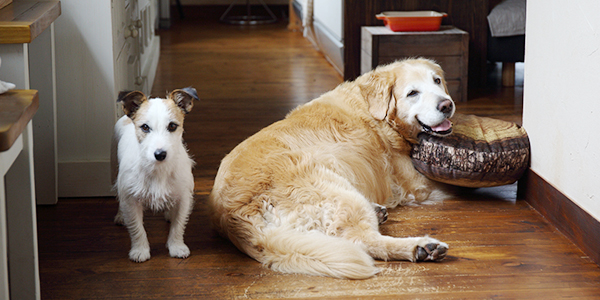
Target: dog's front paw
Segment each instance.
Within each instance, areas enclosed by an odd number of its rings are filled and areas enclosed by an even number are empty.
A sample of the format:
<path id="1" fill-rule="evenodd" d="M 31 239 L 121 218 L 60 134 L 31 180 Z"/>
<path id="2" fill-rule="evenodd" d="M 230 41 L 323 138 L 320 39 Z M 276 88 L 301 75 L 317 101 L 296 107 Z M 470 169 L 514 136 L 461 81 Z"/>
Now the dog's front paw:
<path id="1" fill-rule="evenodd" d="M 123 226 L 124 224 L 124 219 L 120 211 L 118 211 L 118 212 L 114 218 L 114 222 L 116 225 Z"/>
<path id="2" fill-rule="evenodd" d="M 419 244 L 416 248 L 415 253 L 415 261 L 439 261 L 443 260 L 446 256 L 448 249 L 449 248 L 447 244 L 431 238 L 425 237 Z"/>
<path id="3" fill-rule="evenodd" d="M 388 218 L 388 214 L 387 209 L 386 207 L 375 203 L 373 203 L 373 207 L 375 211 L 378 220 L 378 224 L 381 225 L 386 222 Z"/>
<path id="4" fill-rule="evenodd" d="M 148 260 L 151 256 L 149 247 L 139 247 L 135 248 L 132 248 L 129 253 L 129 257 L 131 261 L 138 262 L 143 262 Z"/>
<path id="5" fill-rule="evenodd" d="M 180 258 L 185 258 L 189 257 L 190 253 L 190 251 L 188 247 L 183 243 L 176 243 L 178 244 L 167 245 L 168 249 L 169 249 L 169 253 L 171 257 Z"/>

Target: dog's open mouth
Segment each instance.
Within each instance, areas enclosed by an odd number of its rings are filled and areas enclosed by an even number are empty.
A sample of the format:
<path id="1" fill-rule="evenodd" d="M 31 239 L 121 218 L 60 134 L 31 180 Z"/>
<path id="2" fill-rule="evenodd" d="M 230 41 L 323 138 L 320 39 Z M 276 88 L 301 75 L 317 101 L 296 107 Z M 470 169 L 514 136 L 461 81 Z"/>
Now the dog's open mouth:
<path id="1" fill-rule="evenodd" d="M 417 120 L 422 127 L 424 132 L 431 134 L 438 135 L 442 136 L 450 134 L 452 131 L 452 126 L 453 126 L 452 122 L 448 119 L 447 118 L 439 124 L 435 126 L 429 126 L 423 123 L 417 118 Z"/>

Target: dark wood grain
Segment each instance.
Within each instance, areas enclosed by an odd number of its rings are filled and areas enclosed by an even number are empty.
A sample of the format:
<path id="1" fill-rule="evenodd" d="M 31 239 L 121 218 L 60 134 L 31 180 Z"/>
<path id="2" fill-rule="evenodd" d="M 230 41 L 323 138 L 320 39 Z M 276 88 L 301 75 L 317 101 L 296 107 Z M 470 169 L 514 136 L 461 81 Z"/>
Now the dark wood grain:
<path id="1" fill-rule="evenodd" d="M 167 90 L 192 85 L 197 89 L 200 100 L 185 120 L 185 140 L 197 163 L 194 173 L 196 202 L 184 238 L 192 255 L 184 260 L 169 257 L 165 245 L 169 226 L 160 214 L 146 213 L 145 224 L 153 257 L 145 263 L 132 263 L 127 256 L 130 241 L 126 228 L 112 224 L 118 205 L 114 198 L 61 199 L 56 206 L 38 206 L 38 216 L 41 290 L 43 299 L 234 299 L 281 298 L 328 299 L 538 299 L 569 298 L 593 299 L 600 296 L 600 268 L 550 224 L 525 201 L 516 201 L 516 186 L 457 191 L 457 196 L 441 204 L 391 209 L 389 219 L 380 229 L 385 234 L 395 236 L 415 236 L 428 234 L 450 244 L 449 257 L 442 263 L 376 262 L 382 271 L 374 278 L 358 281 L 275 273 L 238 251 L 229 241 L 218 236 L 209 226 L 206 203 L 220 159 L 241 141 L 265 126 L 284 117 L 289 110 L 335 87 L 342 79 L 337 73 L 300 33 L 288 31 L 285 23 L 242 28 L 216 22 L 222 12 L 205 7 L 197 10 L 185 6 L 185 20 L 175 19 L 171 31 L 161 31 L 161 57 L 153 94 L 162 97 Z M 497 74 L 490 74 L 490 82 L 495 88 L 469 90 L 474 100 L 457 104 L 459 111 L 519 121 L 521 112 L 522 76 L 514 89 L 501 88 Z"/>
<path id="2" fill-rule="evenodd" d="M 9 149 L 20 135 L 36 113 L 39 107 L 39 98 L 37 90 L 10 90 L 0 95 L 0 151 L 5 151 Z"/>
<path id="3" fill-rule="evenodd" d="M 529 204 L 541 213 L 548 221 L 559 229 L 564 234 L 587 254 L 594 261 L 600 265 L 600 251 L 598 248 L 600 244 L 600 222 L 594 218 L 532 170 L 528 170 L 523 180 L 521 180 L 519 198 L 526 200 Z"/>
<path id="4" fill-rule="evenodd" d="M 487 30 L 487 22 L 486 17 L 489 12 L 488 1 L 471 0 L 467 1 L 437 0 L 409 0 L 397 1 L 375 0 L 345 0 L 343 16 L 344 24 L 344 80 L 351 80 L 360 75 L 361 67 L 360 62 L 361 26 L 383 26 L 383 22 L 376 19 L 375 15 L 384 11 L 396 11 L 431 10 L 448 13 L 448 17 L 444 18 L 442 24 L 452 25 L 469 33 L 469 85 L 474 87 L 486 84 Z"/>
<path id="5" fill-rule="evenodd" d="M 392 62 L 399 59 L 414 57 L 423 57 L 433 59 L 443 68 L 449 92 L 455 102 L 466 102 L 468 90 L 468 34 L 464 31 L 446 25 L 441 27 L 439 31 L 431 32 L 399 32 L 393 33 L 389 31 L 382 32 L 380 26 L 370 27 L 362 27 L 361 58 L 361 72 L 366 72 L 373 69 L 379 65 Z"/>
<path id="6" fill-rule="evenodd" d="M 61 13 L 60 1 L 14 1 L 14 2 L 0 9 L 0 43 L 4 44 L 21 43 L 30 43 L 59 17 Z"/>

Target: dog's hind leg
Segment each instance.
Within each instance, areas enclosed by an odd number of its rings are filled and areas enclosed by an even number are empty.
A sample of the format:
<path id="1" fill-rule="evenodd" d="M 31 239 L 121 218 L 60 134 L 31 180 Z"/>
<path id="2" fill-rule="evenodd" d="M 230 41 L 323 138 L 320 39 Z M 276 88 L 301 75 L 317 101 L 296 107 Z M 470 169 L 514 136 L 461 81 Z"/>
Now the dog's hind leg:
<path id="1" fill-rule="evenodd" d="M 131 249 L 129 253 L 129 257 L 132 261 L 139 262 L 143 262 L 150 259 L 150 248 L 146 232 L 143 226 L 143 207 L 135 201 L 120 201 L 119 213 L 115 219 L 116 220 L 120 213 L 122 217 L 123 223 L 127 226 L 131 239 Z"/>
<path id="2" fill-rule="evenodd" d="M 376 203 L 372 203 L 372 205 L 376 214 L 378 220 L 378 224 L 380 225 L 386 222 L 388 218 L 388 214 L 387 209 L 385 206 L 380 205 Z"/>
<path id="3" fill-rule="evenodd" d="M 448 245 L 435 239 L 426 236 L 420 237 L 398 238 L 377 234 L 363 240 L 369 254 L 376 259 L 389 260 L 406 260 L 414 262 L 425 261 L 440 261 L 445 258 L 448 250 Z"/>
<path id="4" fill-rule="evenodd" d="M 193 196 L 189 195 L 190 196 L 182 196 L 182 199 L 175 204 L 164 216 L 171 222 L 168 240 L 166 245 L 169 251 L 171 257 L 186 258 L 191 254 L 189 248 L 185 245 L 183 237 L 188 218 L 192 210 Z"/>
<path id="5" fill-rule="evenodd" d="M 399 238 L 381 235 L 377 230 L 365 229 L 361 226 L 354 226 L 345 230 L 343 237 L 362 244 L 367 253 L 375 259 L 386 260 L 406 260 L 414 262 L 423 261 L 440 261 L 444 259 L 448 250 L 448 245 L 435 239 L 426 236 L 422 237 L 417 237 Z"/>
<path id="6" fill-rule="evenodd" d="M 351 211 L 342 211 L 340 215 L 347 216 L 344 218 L 338 218 L 336 224 L 342 233 L 342 237 L 363 245 L 366 252 L 372 257 L 376 259 L 387 260 L 406 260 L 414 262 L 421 261 L 439 261 L 444 259 L 447 253 L 448 245 L 435 239 L 426 236 L 421 237 L 398 238 L 381 235 L 378 230 L 378 224 L 381 220 L 376 211 L 365 207 L 358 211 L 357 206 Z"/>

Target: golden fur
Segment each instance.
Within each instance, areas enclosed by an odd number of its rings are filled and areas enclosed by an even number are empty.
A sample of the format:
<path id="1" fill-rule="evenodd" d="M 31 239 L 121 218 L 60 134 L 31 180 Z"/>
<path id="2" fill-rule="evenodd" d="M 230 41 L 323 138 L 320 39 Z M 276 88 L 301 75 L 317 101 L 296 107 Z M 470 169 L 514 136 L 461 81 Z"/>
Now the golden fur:
<path id="1" fill-rule="evenodd" d="M 446 121 L 454 111 L 453 105 L 450 113 L 440 114 L 438 108 L 441 100 L 451 103 L 440 66 L 431 61 L 422 59 L 400 61 L 381 67 L 350 82 L 346 82 L 316 99 L 295 109 L 283 120 L 270 125 L 241 143 L 225 157 L 219 169 L 209 201 L 212 225 L 223 235 L 227 237 L 242 251 L 265 265 L 281 272 L 331 276 L 342 278 L 366 278 L 378 273 L 372 258 L 387 260 L 442 260 L 446 253 L 447 245 L 429 237 L 395 238 L 381 235 L 378 231 L 379 221 L 373 203 L 392 208 L 399 205 L 439 200 L 445 196 L 435 183 L 429 180 L 415 170 L 409 157 L 412 144 L 423 128 L 417 119 L 431 128 Z"/>

